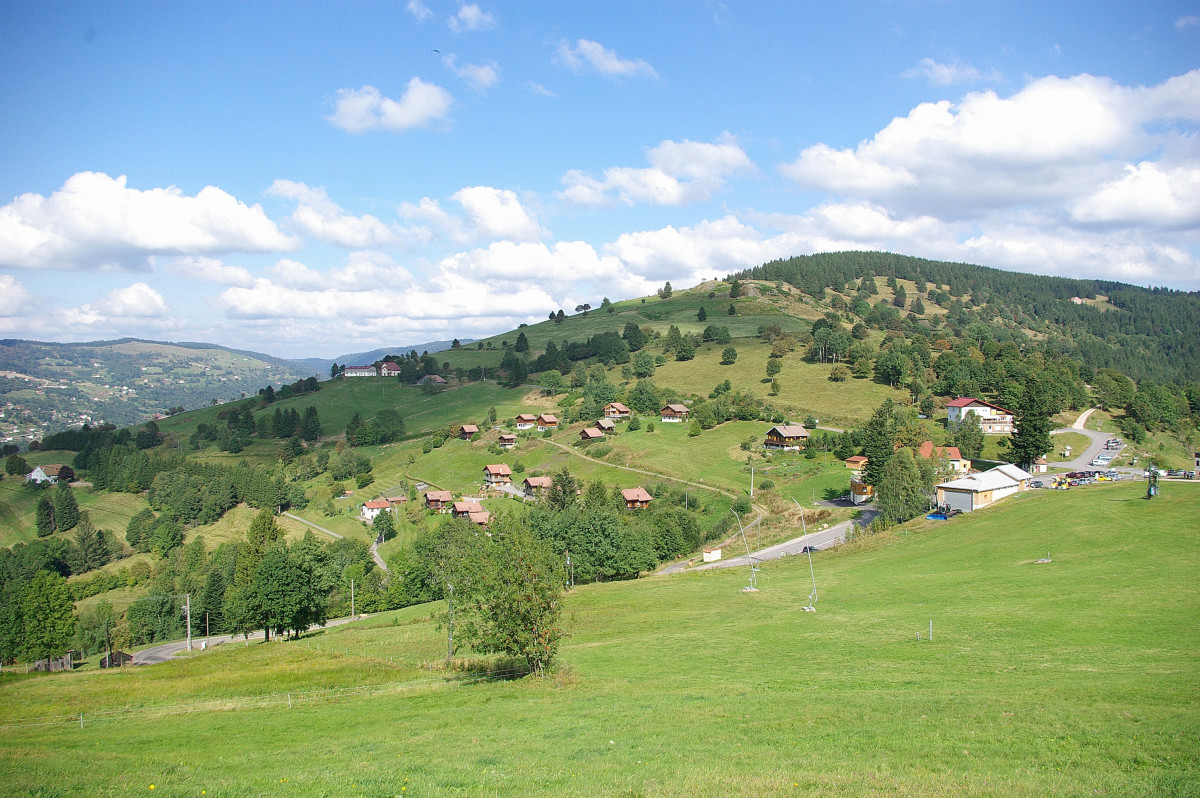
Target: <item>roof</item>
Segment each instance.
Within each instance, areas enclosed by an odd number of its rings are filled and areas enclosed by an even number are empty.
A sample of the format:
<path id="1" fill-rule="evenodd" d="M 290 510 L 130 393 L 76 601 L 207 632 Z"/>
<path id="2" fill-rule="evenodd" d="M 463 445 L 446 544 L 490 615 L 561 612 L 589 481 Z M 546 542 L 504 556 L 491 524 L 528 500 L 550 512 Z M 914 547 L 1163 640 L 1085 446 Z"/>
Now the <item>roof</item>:
<path id="1" fill-rule="evenodd" d="M 523 485 L 524 484 L 532 488 L 549 488 L 552 484 L 552 478 L 549 476 L 533 476 L 525 478 Z"/>
<path id="2" fill-rule="evenodd" d="M 668 411 L 676 413 L 688 413 L 689 409 L 683 404 L 669 404 L 662 408 L 662 412 L 666 412 Z"/>
<path id="3" fill-rule="evenodd" d="M 1010 411 L 1004 408 L 986 401 L 971 397 L 963 397 L 951 401 L 947 403 L 947 407 L 956 407 L 961 408 L 976 404 L 986 406 L 1002 412 L 1011 415 Z"/>
<path id="4" fill-rule="evenodd" d="M 596 427 L 601 430 L 614 430 L 616 427 L 616 423 L 609 419 L 601 419 L 596 422 Z"/>
<path id="5" fill-rule="evenodd" d="M 483 510 L 468 513 L 469 520 L 475 524 L 484 525 L 488 523 L 490 519 L 490 512 Z"/>
<path id="6" fill-rule="evenodd" d="M 42 472 L 49 477 L 57 477 L 64 466 L 60 464 L 46 464 L 41 466 Z"/>
<path id="7" fill-rule="evenodd" d="M 398 496 L 394 497 L 388 497 L 384 500 L 391 504 L 395 504 L 406 503 L 408 500 L 407 496 Z"/>
<path id="8" fill-rule="evenodd" d="M 939 484 L 938 488 L 976 492 L 1005 488 L 1017 487 L 1020 481 L 1029 479 L 1033 476 L 1015 466 L 1005 464 L 979 474 Z"/>
<path id="9" fill-rule="evenodd" d="M 512 474 L 510 467 L 506 464 L 489 464 L 484 467 L 485 472 L 491 475 L 508 476 Z"/>
<path id="10" fill-rule="evenodd" d="M 537 420 L 535 416 L 531 414 L 519 414 L 515 416 L 515 420 L 519 422 L 528 421 L 532 421 Z"/>
<path id="11" fill-rule="evenodd" d="M 1020 481 L 1031 479 L 1032 475 L 1017 466 L 1010 464 L 1002 464 L 990 470 L 1000 472 L 1015 480 Z"/>
<path id="12" fill-rule="evenodd" d="M 810 436 L 809 431 L 804 427 L 800 425 L 778 425 L 773 427 L 768 431 L 768 435 L 772 432 L 777 432 L 781 437 L 790 438 L 798 437 L 805 438 Z"/>
<path id="13" fill-rule="evenodd" d="M 557 424 L 558 422 L 557 418 L 552 414 L 543 413 L 536 418 L 540 422 L 552 423 Z"/>
<path id="14" fill-rule="evenodd" d="M 370 509 L 388 509 L 390 506 L 390 502 L 386 499 L 374 499 L 376 500 L 371 500 L 364 503 L 364 507 Z"/>
<path id="15" fill-rule="evenodd" d="M 498 436 L 500 441 L 516 441 L 516 435 L 508 433 L 502 433 Z"/>
<path id="16" fill-rule="evenodd" d="M 425 491 L 425 497 L 427 501 L 438 501 L 445 502 L 452 501 L 453 497 L 452 493 L 449 491 Z"/>
<path id="17" fill-rule="evenodd" d="M 461 432 L 473 434 L 478 432 L 479 430 L 478 426 L 474 424 L 462 424 L 461 427 Z"/>
<path id="18" fill-rule="evenodd" d="M 586 440 L 596 439 L 605 437 L 603 431 L 597 428 L 586 428 L 580 431 L 580 437 Z"/>
<path id="19" fill-rule="evenodd" d="M 464 501 L 457 501 L 453 503 L 453 509 L 455 513 L 463 513 L 476 512 L 482 509 L 477 502 L 462 500 Z"/>
<path id="20" fill-rule="evenodd" d="M 867 462 L 868 458 L 862 455 L 855 455 L 850 457 L 846 458 L 845 462 L 849 464 L 850 463 L 859 464 Z"/>
<path id="21" fill-rule="evenodd" d="M 922 458 L 929 459 L 935 456 L 944 457 L 950 460 L 964 460 L 958 447 L 951 446 L 939 447 L 935 447 L 931 441 L 925 441 L 918 447 L 917 452 Z"/>
<path id="22" fill-rule="evenodd" d="M 636 487 L 638 488 L 622 489 L 622 496 L 627 501 L 651 501 L 653 497 L 642 487 Z"/>
<path id="23" fill-rule="evenodd" d="M 391 361 L 386 361 L 381 364 L 380 368 L 382 371 L 393 372 L 398 372 L 402 370 L 400 365 Z"/>
<path id="24" fill-rule="evenodd" d="M 621 403 L 617 402 L 612 402 L 607 404 L 605 409 L 612 409 L 615 411 L 622 413 L 629 413 L 632 411 L 628 407 Z"/>

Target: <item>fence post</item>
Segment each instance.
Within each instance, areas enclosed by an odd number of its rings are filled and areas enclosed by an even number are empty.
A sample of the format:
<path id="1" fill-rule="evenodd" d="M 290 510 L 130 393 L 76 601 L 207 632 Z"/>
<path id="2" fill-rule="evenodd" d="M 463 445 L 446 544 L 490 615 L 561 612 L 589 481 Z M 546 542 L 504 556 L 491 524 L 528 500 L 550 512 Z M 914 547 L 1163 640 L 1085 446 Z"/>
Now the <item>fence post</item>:
<path id="1" fill-rule="evenodd" d="M 81 711 L 80 716 L 80 728 L 83 729 L 84 727 L 84 715 Z"/>

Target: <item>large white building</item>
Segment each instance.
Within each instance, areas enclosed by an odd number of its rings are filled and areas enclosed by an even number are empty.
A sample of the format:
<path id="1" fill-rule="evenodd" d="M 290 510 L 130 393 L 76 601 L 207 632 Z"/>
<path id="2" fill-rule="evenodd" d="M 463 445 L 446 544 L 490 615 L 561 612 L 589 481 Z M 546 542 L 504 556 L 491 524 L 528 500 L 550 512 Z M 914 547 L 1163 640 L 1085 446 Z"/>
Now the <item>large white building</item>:
<path id="1" fill-rule="evenodd" d="M 948 424 L 954 424 L 960 421 L 969 413 L 974 414 L 985 434 L 1011 434 L 1014 430 L 1014 418 L 1011 412 L 1001 407 L 973 397 L 964 397 L 950 401 L 947 405 Z"/>
<path id="2" fill-rule="evenodd" d="M 938 506 L 953 510 L 958 510 L 965 513 L 987 506 L 1001 499 L 1027 489 L 1031 475 L 1018 467 L 1010 464 L 1003 464 L 985 472 L 936 485 Z"/>

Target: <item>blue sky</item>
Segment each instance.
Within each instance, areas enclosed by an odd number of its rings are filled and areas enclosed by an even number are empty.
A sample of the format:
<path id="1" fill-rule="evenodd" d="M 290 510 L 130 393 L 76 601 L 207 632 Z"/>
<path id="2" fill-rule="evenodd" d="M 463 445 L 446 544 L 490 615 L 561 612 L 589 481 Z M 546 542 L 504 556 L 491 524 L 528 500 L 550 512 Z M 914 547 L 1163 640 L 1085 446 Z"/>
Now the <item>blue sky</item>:
<path id="1" fill-rule="evenodd" d="M 1200 9 L 1193 3 L 846 2 L 474 3 L 402 0 L 398 2 L 4 3 L 0 13 L 0 337 L 87 341 L 122 336 L 212 342 L 298 358 L 499 332 L 585 302 L 645 295 L 669 280 L 678 288 L 777 258 L 820 251 L 877 249 L 1016 270 L 1200 290 Z"/>

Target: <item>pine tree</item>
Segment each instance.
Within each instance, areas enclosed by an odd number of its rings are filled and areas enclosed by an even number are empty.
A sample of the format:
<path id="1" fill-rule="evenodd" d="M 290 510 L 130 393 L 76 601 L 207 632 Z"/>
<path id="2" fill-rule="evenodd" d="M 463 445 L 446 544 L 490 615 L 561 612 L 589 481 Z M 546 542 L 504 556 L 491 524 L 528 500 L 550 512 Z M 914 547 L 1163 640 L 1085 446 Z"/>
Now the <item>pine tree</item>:
<path id="1" fill-rule="evenodd" d="M 908 520 L 918 515 L 926 509 L 928 502 L 923 486 L 922 476 L 910 449 L 904 448 L 898 451 L 889 459 L 882 472 L 880 481 L 877 486 L 877 505 L 882 515 L 890 522 L 897 523 Z"/>
<path id="2" fill-rule="evenodd" d="M 736 306 L 732 303 L 728 306 L 727 315 L 732 316 L 736 315 Z"/>
<path id="3" fill-rule="evenodd" d="M 88 512 L 81 512 L 76 526 L 75 543 L 71 550 L 71 563 L 72 571 L 77 574 L 89 572 L 106 564 L 112 556 L 103 532 L 97 530 L 92 523 Z"/>
<path id="4" fill-rule="evenodd" d="M 705 308 L 702 306 L 700 306 L 697 313 L 697 320 L 700 322 L 704 322 L 707 318 L 707 314 Z"/>
<path id="5" fill-rule="evenodd" d="M 893 417 L 894 402 L 888 398 L 877 409 L 862 431 L 862 443 L 863 453 L 868 459 L 863 469 L 863 481 L 868 485 L 878 486 L 881 480 L 884 468 L 894 452 L 895 434 L 895 425 Z"/>
<path id="6" fill-rule="evenodd" d="M 55 491 L 54 502 L 54 516 L 58 531 L 66 531 L 75 527 L 79 519 L 79 511 L 77 503 L 70 486 L 65 483 L 60 483 Z"/>
<path id="7" fill-rule="evenodd" d="M 55 531 L 56 527 L 54 515 L 54 507 L 50 498 L 44 496 L 39 499 L 36 509 L 36 527 L 38 537 L 47 537 Z"/>
<path id="8" fill-rule="evenodd" d="M 1016 464 L 1027 471 L 1036 459 L 1052 450 L 1053 446 L 1050 437 L 1054 400 L 1048 388 L 1035 373 L 1031 372 L 1025 379 L 1022 385 L 1021 400 L 1013 410 L 1015 430 L 1010 437 L 1010 452 Z"/>

